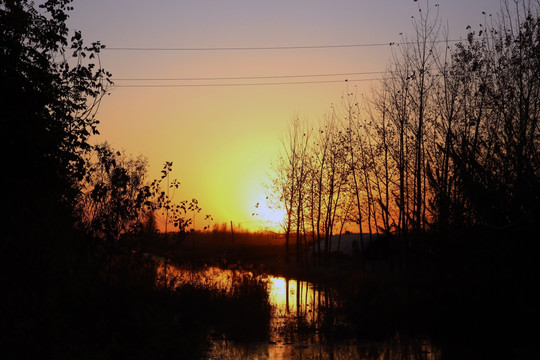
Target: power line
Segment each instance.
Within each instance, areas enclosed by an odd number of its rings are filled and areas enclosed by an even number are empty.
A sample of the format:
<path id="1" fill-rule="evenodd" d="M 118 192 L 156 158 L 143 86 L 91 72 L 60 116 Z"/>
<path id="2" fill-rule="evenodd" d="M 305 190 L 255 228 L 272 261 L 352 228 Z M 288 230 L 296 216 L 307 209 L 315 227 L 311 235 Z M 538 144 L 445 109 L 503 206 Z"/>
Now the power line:
<path id="1" fill-rule="evenodd" d="M 264 50 L 291 50 L 314 49 L 352 48 L 357 47 L 371 47 L 408 45 L 416 43 L 414 42 L 387 42 L 385 43 L 371 43 L 349 44 L 339 44 L 317 45 L 285 46 L 252 47 L 154 47 L 107 47 L 103 50 L 118 51 L 241 51 Z M 427 42 L 433 44 L 437 43 L 456 42 L 462 41 L 462 39 L 457 40 L 439 40 Z"/>
<path id="2" fill-rule="evenodd" d="M 282 75 L 260 76 L 249 76 L 227 77 L 198 77 L 176 78 L 113 78 L 112 81 L 205 81 L 228 80 L 244 80 L 267 79 L 276 79 L 295 78 L 318 77 L 346 76 L 359 75 L 365 75 L 382 74 L 387 72 L 381 71 L 373 71 L 369 72 L 362 72 L 340 73 L 311 74 L 293 75 Z"/>
<path id="3" fill-rule="evenodd" d="M 271 82 L 254 82 L 232 83 L 214 83 L 192 84 L 137 84 L 123 85 L 113 84 L 113 87 L 120 88 L 163 88 L 186 87 L 229 87 L 252 86 L 285 85 L 317 84 L 351 82 L 381 81 L 385 78 L 376 78 L 350 79 L 346 78 L 339 80 L 315 80 L 311 81 L 305 80 L 301 81 Z M 320 74 L 288 75 L 258 76 L 222 77 L 174 78 L 122 78 L 112 79 L 113 82 L 118 81 L 189 81 L 198 80 L 202 81 L 231 80 L 245 80 L 268 79 L 300 78 L 315 77 L 325 77 L 336 76 L 357 75 L 380 74 L 391 74 L 395 71 L 387 71 L 358 72 L 348 73 Z M 434 74 L 435 77 L 442 76 L 439 74 Z"/>
<path id="4" fill-rule="evenodd" d="M 186 87 L 228 87 L 251 86 L 259 86 L 282 85 L 290 85 L 313 84 L 338 83 L 351 82 L 373 81 L 377 81 L 382 80 L 381 78 L 373 78 L 371 79 L 355 79 L 333 80 L 307 81 L 285 82 L 276 82 L 254 83 L 231 83 L 209 84 L 159 84 L 153 85 L 147 84 L 125 85 L 113 85 L 114 88 L 163 88 Z"/>

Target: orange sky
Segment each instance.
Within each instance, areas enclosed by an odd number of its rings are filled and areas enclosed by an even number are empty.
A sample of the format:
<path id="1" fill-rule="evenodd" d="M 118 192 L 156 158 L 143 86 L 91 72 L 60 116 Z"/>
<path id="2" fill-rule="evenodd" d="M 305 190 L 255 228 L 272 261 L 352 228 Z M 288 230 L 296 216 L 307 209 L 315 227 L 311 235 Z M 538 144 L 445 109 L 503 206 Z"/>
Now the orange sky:
<path id="1" fill-rule="evenodd" d="M 381 77 L 375 74 L 367 75 L 272 79 L 195 81 L 137 81 L 117 80 L 116 85 L 210 85 L 329 80 L 340 80 L 340 83 L 280 85 L 168 87 L 152 88 L 113 88 L 110 95 L 103 100 L 99 114 L 101 135 L 94 142 L 108 141 L 112 146 L 134 155 L 142 154 L 148 158 L 151 178 L 158 177 L 163 163 L 170 160 L 174 163 L 172 176 L 179 179 L 182 185 L 175 200 L 197 198 L 203 210 L 196 220 L 197 227 L 204 227 L 204 214 L 211 214 L 216 223 L 233 222 L 253 230 L 261 225 L 260 219 L 265 217 L 265 208 L 258 209 L 259 217 L 252 217 L 257 202 L 264 203 L 265 191 L 263 184 L 267 182 L 271 161 L 277 157 L 280 147 L 280 137 L 285 134 L 287 124 L 295 114 L 315 122 L 350 88 L 357 85 L 360 93 L 369 90 L 370 81 L 344 83 L 345 78 L 360 80 Z M 100 40 L 109 47 L 176 48 L 259 47 L 386 43 L 399 40 L 399 33 L 411 32 L 411 16 L 417 13 L 417 4 L 411 0 L 303 1 L 140 1 L 76 0 L 69 27 L 81 30 L 86 41 Z M 113 74 L 114 79 L 131 78 L 181 78 L 301 75 L 383 71 L 390 58 L 390 49 L 387 45 L 348 48 L 276 50 L 180 51 L 131 51 L 105 50 L 101 57 L 102 65 Z M 482 11 L 495 13 L 499 1 L 440 0 L 440 15 L 444 22 L 448 21 L 453 39 L 465 35 L 465 25 L 474 26 L 483 21 Z"/>

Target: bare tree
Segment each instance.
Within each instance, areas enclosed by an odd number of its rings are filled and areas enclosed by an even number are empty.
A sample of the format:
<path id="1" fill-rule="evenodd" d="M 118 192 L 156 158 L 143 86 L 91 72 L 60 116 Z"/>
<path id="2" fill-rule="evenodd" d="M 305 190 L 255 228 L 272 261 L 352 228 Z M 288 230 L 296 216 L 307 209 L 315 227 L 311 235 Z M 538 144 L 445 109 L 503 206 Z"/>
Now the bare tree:
<path id="1" fill-rule="evenodd" d="M 278 197 L 286 212 L 286 217 L 284 225 L 286 262 L 290 262 L 290 247 L 291 235 L 294 229 L 296 231 L 297 257 L 297 261 L 300 261 L 301 247 L 301 242 L 300 231 L 303 227 L 302 222 L 304 218 L 303 210 L 306 188 L 306 181 L 308 170 L 307 161 L 310 132 L 304 124 L 303 125 L 297 117 L 291 122 L 286 136 L 282 142 L 283 147 L 281 156 L 278 164 L 274 169 L 275 175 L 273 182 L 275 193 Z"/>
<path id="2" fill-rule="evenodd" d="M 458 45 L 453 57 L 457 80 L 463 89 L 468 89 L 463 96 L 463 108 L 460 114 L 461 124 L 456 135 L 457 146 L 453 149 L 452 153 L 460 183 L 460 190 L 464 198 L 469 221 L 496 227 L 514 226 L 523 222 L 534 222 L 538 199 L 539 169 L 539 133 L 538 120 L 540 113 L 540 62 L 539 49 L 540 7 L 538 1 L 503 1 L 501 11 L 496 18 L 490 17 L 477 33 L 473 30 L 468 34 L 467 42 Z"/>

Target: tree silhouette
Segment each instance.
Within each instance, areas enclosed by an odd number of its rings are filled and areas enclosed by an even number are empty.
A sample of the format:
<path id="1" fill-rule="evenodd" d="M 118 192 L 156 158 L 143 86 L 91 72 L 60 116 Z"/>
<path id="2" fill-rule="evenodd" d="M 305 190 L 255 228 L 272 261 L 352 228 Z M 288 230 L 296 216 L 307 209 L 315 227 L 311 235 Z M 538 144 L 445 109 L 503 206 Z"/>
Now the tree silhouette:
<path id="1" fill-rule="evenodd" d="M 466 208 L 467 221 L 502 229 L 508 227 L 515 228 L 537 224 L 539 219 L 538 204 L 540 197 L 540 129 L 538 125 L 540 114 L 540 5 L 527 1 L 510 3 L 505 1 L 498 17 L 480 28 L 478 32 L 470 31 L 465 42 L 458 45 L 453 57 L 455 82 L 460 86 L 463 110 L 459 115 L 461 121 L 454 131 L 454 145 L 452 152 L 456 173 Z"/>
<path id="2" fill-rule="evenodd" d="M 133 158 L 113 149 L 106 143 L 94 147 L 94 150 L 88 160 L 88 167 L 84 179 L 81 183 L 81 192 L 78 198 L 77 207 L 77 218 L 81 220 L 79 227 L 98 241 L 97 251 L 105 259 L 107 270 L 107 278 L 109 278 L 114 253 L 118 250 L 118 244 L 122 237 L 136 234 L 143 230 L 145 221 L 153 219 L 153 212 L 149 206 L 150 196 L 149 186 L 145 182 L 147 161 L 144 157 Z"/>
<path id="3" fill-rule="evenodd" d="M 85 171 L 83 155 L 90 150 L 88 139 L 91 134 L 96 134 L 98 121 L 95 116 L 101 100 L 106 93 L 110 75 L 99 66 L 99 51 L 105 47 L 97 41 L 86 46 L 79 31 L 70 32 L 66 24 L 71 0 L 50 0 L 36 7 L 33 1 L 0 1 L 0 80 L 2 91 L 0 98 L 0 146 L 7 175 L 2 180 L 5 193 L 4 206 L 8 209 L 6 218 L 8 225 L 2 245 L 6 251 L 26 256 L 32 255 L 36 263 L 53 258 L 62 238 L 61 233 L 70 229 L 73 223 L 73 209 Z M 8 260 L 18 258 L 12 254 Z"/>
<path id="4" fill-rule="evenodd" d="M 540 7 L 538 1 L 504 1 L 498 17 L 491 18 L 476 32 L 469 29 L 467 40 L 452 46 L 439 38 L 443 33 L 437 11 L 430 10 L 428 1 L 424 7 L 418 6 L 418 16 L 413 18 L 413 37 L 403 37 L 403 42 L 395 45 L 388 72 L 365 108 L 359 106 L 354 94 L 348 92 L 342 106 L 332 106 L 332 112 L 309 139 L 310 144 L 304 153 L 298 125 L 293 122 L 282 161 L 277 168 L 275 192 L 279 194 L 288 215 L 285 234 L 310 228 L 317 245 L 324 239 L 325 253 L 329 249 L 336 219 L 340 219 L 342 229 L 355 224 L 359 231 L 393 233 L 399 237 L 403 250 L 423 241 L 428 233 L 434 231 L 440 234 L 477 229 L 495 229 L 511 231 L 533 229 L 539 222 L 540 180 L 540 125 Z"/>
<path id="5" fill-rule="evenodd" d="M 175 229 L 183 236 L 194 230 L 194 221 L 196 216 L 203 209 L 199 207 L 198 199 L 192 198 L 189 202 L 188 200 L 174 201 L 175 193 L 181 183 L 176 179 L 170 180 L 170 174 L 172 170 L 173 163 L 167 161 L 163 166 L 160 178 L 153 181 L 148 187 L 150 196 L 148 205 L 153 212 L 163 216 L 162 221 L 167 234 L 168 225 L 172 224 Z M 205 220 L 211 219 L 211 215 L 207 214 Z M 162 188 L 162 184 L 166 179 L 165 189 Z M 208 226 L 203 227 L 206 230 Z M 173 190 L 172 194 L 169 190 Z"/>

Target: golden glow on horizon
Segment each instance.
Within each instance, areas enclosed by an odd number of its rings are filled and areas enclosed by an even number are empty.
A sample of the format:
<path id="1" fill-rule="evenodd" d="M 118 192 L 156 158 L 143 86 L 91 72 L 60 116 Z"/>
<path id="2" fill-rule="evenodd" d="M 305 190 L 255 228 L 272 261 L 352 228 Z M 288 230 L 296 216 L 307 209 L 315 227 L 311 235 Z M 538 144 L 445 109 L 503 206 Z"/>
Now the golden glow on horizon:
<path id="1" fill-rule="evenodd" d="M 148 89 L 118 88 L 112 90 L 112 95 L 104 100 L 100 110 L 102 141 L 109 141 L 113 147 L 123 149 L 132 154 L 142 154 L 149 159 L 149 180 L 158 177 L 164 161 L 173 161 L 172 178 L 176 178 L 182 183 L 174 201 L 197 199 L 202 210 L 193 223 L 198 231 L 209 225 L 204 219 L 206 214 L 211 214 L 215 224 L 234 224 L 250 231 L 267 230 L 278 232 L 282 231 L 280 223 L 284 217 L 283 211 L 270 208 L 266 202 L 266 191 L 263 184 L 269 182 L 272 161 L 277 159 L 281 146 L 280 139 L 287 130 L 287 124 L 296 114 L 316 122 L 330 109 L 331 103 L 349 90 L 344 83 L 311 85 L 187 88 L 152 88 Z M 331 52 L 319 53 L 315 63 L 311 53 L 220 53 L 208 58 L 196 53 L 181 54 L 169 53 L 165 57 L 145 53 L 137 56 L 136 61 L 145 62 L 134 66 L 131 60 L 123 63 L 119 70 L 111 69 L 117 77 L 137 73 L 136 68 L 143 68 L 152 77 L 218 76 L 293 74 L 332 72 L 323 65 L 327 62 L 333 64 L 331 69 L 373 68 L 360 54 L 344 59 Z M 192 68 L 179 66 L 190 63 Z M 122 58 L 127 54 L 113 54 Z"/>
<path id="2" fill-rule="evenodd" d="M 372 82 L 228 87 L 222 86 L 170 88 L 113 88 L 110 96 L 103 99 L 98 115 L 100 136 L 92 138 L 93 143 L 108 141 L 112 147 L 135 156 L 141 154 L 148 158 L 150 180 L 159 177 L 162 165 L 166 160 L 174 163 L 172 176 L 181 182 L 175 201 L 197 199 L 202 210 L 195 220 L 196 229 L 201 229 L 209 224 L 202 219 L 209 213 L 217 224 L 234 222 L 249 230 L 257 230 L 266 226 L 277 232 L 282 214 L 272 209 L 255 209 L 255 204 L 266 199 L 262 183 L 267 182 L 272 160 L 277 158 L 280 147 L 280 138 L 287 130 L 288 121 L 297 115 L 316 124 L 344 94 L 353 91 L 369 94 Z M 406 33 L 412 31 L 409 15 L 417 13 L 416 4 L 400 1 L 336 4 L 332 2 L 316 2 L 307 7 L 301 2 L 198 2 L 137 2 L 136 6 L 125 7 L 119 2 L 101 0 L 89 1 L 76 0 L 69 20 L 71 28 L 80 29 L 87 41 L 100 41 L 110 47 L 186 47 L 191 48 L 373 43 L 398 42 L 400 32 Z M 374 47 L 277 51 L 168 51 L 101 51 L 100 63 L 117 78 L 211 78 L 319 74 L 384 71 L 391 55 L 390 46 Z M 445 5 L 446 14 L 460 23 L 450 28 L 458 34 L 482 12 L 497 2 L 485 0 L 472 2 L 457 0 Z M 145 85 L 240 83 L 249 81 L 149 81 Z M 129 81 L 118 81 L 117 85 L 135 85 Z M 287 80 L 321 80 L 321 78 L 300 78 Z M 463 14 L 464 5 L 471 10 Z"/>

